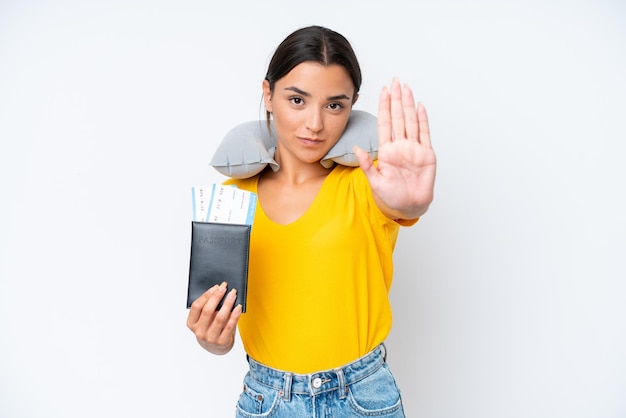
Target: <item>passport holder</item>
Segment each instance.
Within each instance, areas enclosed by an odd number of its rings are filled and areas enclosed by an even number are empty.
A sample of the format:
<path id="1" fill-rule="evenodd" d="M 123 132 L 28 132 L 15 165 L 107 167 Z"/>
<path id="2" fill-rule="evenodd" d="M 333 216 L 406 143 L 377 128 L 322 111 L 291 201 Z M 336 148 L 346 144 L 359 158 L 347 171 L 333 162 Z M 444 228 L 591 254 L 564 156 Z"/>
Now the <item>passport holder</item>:
<path id="1" fill-rule="evenodd" d="M 241 303 L 243 313 L 246 309 L 246 303 L 250 238 L 251 225 L 213 223 L 192 221 L 192 232 L 187 307 L 190 309 L 192 302 L 213 286 L 218 285 L 225 281 L 228 285 L 228 289 L 237 288 L 237 297 L 234 307 Z M 223 305 L 221 300 L 218 309 Z"/>

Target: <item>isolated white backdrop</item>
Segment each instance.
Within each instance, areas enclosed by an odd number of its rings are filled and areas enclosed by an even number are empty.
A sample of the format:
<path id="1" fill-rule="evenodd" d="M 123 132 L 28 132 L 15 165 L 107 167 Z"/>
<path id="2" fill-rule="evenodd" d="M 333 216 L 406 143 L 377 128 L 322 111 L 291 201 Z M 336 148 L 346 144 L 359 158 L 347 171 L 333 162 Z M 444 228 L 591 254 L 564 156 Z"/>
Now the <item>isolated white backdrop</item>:
<path id="1" fill-rule="evenodd" d="M 211 3 L 204 1 L 0 1 L 0 417 L 232 417 L 246 364 L 240 343 L 224 358 L 204 353 L 185 326 L 185 303 L 190 231 L 190 186 L 223 180 L 207 163 L 223 134 L 235 124 L 260 117 L 261 81 L 273 49 L 289 32 L 304 25 L 321 24 L 342 32 L 352 41 L 363 67 L 364 82 L 357 108 L 375 113 L 378 91 L 395 76 L 410 84 L 429 110 L 439 166 L 435 203 L 417 227 L 402 230 L 396 253 L 396 274 L 392 295 L 396 323 L 389 339 L 390 361 L 404 394 L 408 417 L 563 417 L 614 418 L 626 416 L 626 352 L 624 179 L 626 68 L 626 7 L 621 1 L 395 1 L 314 2 L 260 1 Z"/>

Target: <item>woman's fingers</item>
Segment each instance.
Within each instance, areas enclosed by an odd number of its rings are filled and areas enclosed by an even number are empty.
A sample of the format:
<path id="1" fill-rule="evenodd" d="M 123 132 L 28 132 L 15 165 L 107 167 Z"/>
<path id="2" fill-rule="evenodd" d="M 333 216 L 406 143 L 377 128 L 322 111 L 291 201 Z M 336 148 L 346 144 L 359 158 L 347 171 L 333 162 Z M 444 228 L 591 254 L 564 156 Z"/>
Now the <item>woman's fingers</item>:
<path id="1" fill-rule="evenodd" d="M 215 314 L 211 323 L 207 330 L 206 338 L 211 341 L 219 342 L 220 337 L 226 329 L 226 328 L 231 316 L 236 298 L 236 289 L 232 289 L 224 298 L 224 303 L 218 311 L 214 310 Z"/>
<path id="2" fill-rule="evenodd" d="M 227 285 L 224 281 L 220 286 L 214 286 L 193 302 L 188 316 L 187 323 L 188 328 L 193 332 L 201 346 L 210 352 L 217 354 L 225 354 L 232 348 L 237 325 L 240 316 L 242 312 L 242 306 L 238 305 L 233 309 L 238 294 L 234 288 L 226 295 Z M 217 308 L 219 304 L 223 300 L 222 307 L 218 310 Z"/>
<path id="3" fill-rule="evenodd" d="M 414 141 L 418 141 L 419 130 L 418 123 L 418 118 L 412 91 L 409 86 L 405 84 L 402 90 L 402 99 L 405 121 L 405 128 L 406 138 Z"/>
<path id="4" fill-rule="evenodd" d="M 187 326 L 193 331 L 200 318 L 202 314 L 205 310 L 205 307 L 210 299 L 216 292 L 219 286 L 215 285 L 203 294 L 192 303 L 188 316 L 187 321 Z M 217 306 L 217 304 L 214 305 Z"/>
<path id="5" fill-rule="evenodd" d="M 390 108 L 390 95 L 387 87 L 383 87 L 380 94 L 379 98 L 378 121 L 378 131 L 379 147 L 380 147 L 391 141 L 392 137 Z"/>
<path id="6" fill-rule="evenodd" d="M 418 139 L 421 144 L 428 148 L 432 148 L 430 134 L 428 118 L 426 110 L 423 104 L 420 102 L 417 109 L 417 114 L 419 125 L 419 135 Z"/>
<path id="7" fill-rule="evenodd" d="M 227 322 L 224 326 L 222 331 L 222 335 L 228 336 L 229 339 L 231 339 L 235 332 L 239 318 L 242 312 L 242 305 L 238 305 L 231 311 L 230 310 L 227 312 L 231 312 L 228 318 Z"/>
<path id="8" fill-rule="evenodd" d="M 379 136 L 379 147 L 388 142 L 398 139 L 407 139 L 415 141 L 420 141 L 420 129 L 421 118 L 419 117 L 412 91 L 408 85 L 401 86 L 399 80 L 394 77 L 391 84 L 390 88 L 384 87 L 381 92 L 379 99 L 378 132 Z"/>
<path id="9" fill-rule="evenodd" d="M 407 137 L 406 132 L 405 118 L 402 97 L 402 90 L 398 79 L 394 77 L 391 86 L 391 110 L 390 110 L 393 135 L 393 140 L 399 139 L 403 139 Z"/>
<path id="10" fill-rule="evenodd" d="M 227 284 L 225 282 L 220 285 L 215 285 L 193 302 L 191 306 L 187 321 L 187 326 L 193 331 L 198 334 L 209 333 L 216 336 L 216 329 L 218 336 L 223 327 L 228 321 L 230 314 L 233 310 L 233 307 L 236 300 L 236 289 L 232 289 L 226 297 L 224 297 L 227 289 Z M 221 300 L 225 299 L 222 306 L 218 311 L 217 308 Z"/>

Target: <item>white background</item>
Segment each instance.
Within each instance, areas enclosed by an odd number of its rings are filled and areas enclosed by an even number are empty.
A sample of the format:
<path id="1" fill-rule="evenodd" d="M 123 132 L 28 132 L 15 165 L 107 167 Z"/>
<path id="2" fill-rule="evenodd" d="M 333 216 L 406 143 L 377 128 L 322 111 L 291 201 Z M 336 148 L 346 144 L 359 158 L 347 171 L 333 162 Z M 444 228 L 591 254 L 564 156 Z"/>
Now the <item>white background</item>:
<path id="1" fill-rule="evenodd" d="M 434 145 L 439 161 L 435 203 L 417 226 L 401 231 L 395 258 L 397 269 L 392 295 L 396 323 L 388 342 L 391 363 L 403 392 L 408 417 L 565 417 L 614 418 L 626 416 L 626 292 L 624 199 L 626 134 L 626 7 L 622 1 L 353 1 L 212 3 L 207 1 L 1 1 L 0 9 L 0 417 L 230 417 L 246 366 L 240 343 L 224 358 L 204 353 L 184 324 L 191 214 L 190 186 L 224 179 L 207 164 L 222 136 L 235 124 L 262 116 L 260 84 L 276 44 L 294 29 L 311 24 L 327 25 L 349 37 L 360 59 L 365 78 L 357 108 L 375 113 L 378 91 L 396 75 L 410 84 L 429 110 Z"/>

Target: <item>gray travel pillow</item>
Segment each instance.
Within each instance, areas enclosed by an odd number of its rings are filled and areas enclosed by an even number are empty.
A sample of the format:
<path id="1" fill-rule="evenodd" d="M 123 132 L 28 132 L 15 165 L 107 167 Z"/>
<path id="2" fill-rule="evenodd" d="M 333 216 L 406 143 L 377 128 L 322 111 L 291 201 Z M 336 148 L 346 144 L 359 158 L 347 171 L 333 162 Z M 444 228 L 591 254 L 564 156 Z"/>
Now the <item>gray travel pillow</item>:
<path id="1" fill-rule="evenodd" d="M 260 172 L 269 164 L 275 172 L 280 168 L 273 157 L 276 149 L 276 135 L 272 121 L 270 122 L 271 136 L 268 131 L 266 122 L 259 120 L 242 123 L 233 128 L 227 133 L 218 147 L 210 163 L 217 171 L 226 176 L 239 179 L 252 177 Z M 368 152 L 373 159 L 377 159 L 378 140 L 377 117 L 364 111 L 352 110 L 351 114 L 344 132 L 338 141 L 320 162 L 324 167 L 329 168 L 335 163 L 348 166 L 358 166 L 358 161 L 353 151 L 354 145 Z"/>

